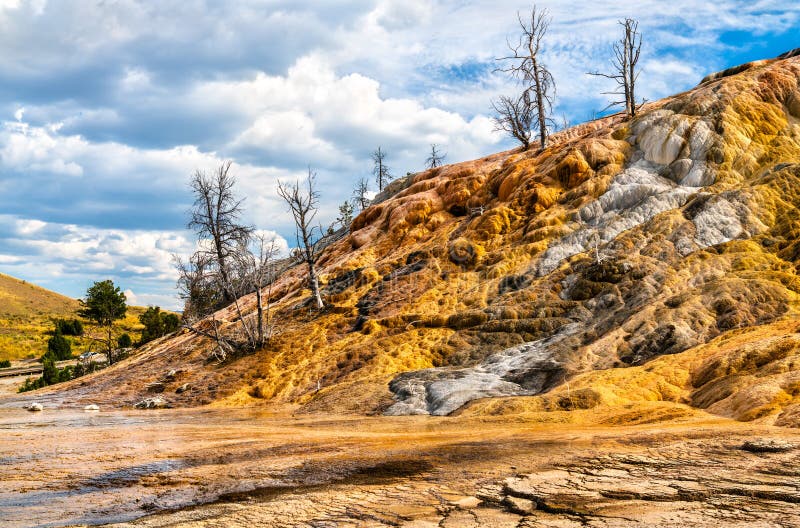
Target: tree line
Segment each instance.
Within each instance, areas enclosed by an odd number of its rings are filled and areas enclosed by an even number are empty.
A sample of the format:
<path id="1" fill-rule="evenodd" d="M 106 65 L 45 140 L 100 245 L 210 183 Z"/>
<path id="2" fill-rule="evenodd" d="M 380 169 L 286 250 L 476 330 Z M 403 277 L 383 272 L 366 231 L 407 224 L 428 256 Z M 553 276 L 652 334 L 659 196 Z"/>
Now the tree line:
<path id="1" fill-rule="evenodd" d="M 140 339 L 136 344 L 127 332 L 120 333 L 115 326 L 116 322 L 125 317 L 128 309 L 126 296 L 123 291 L 110 280 L 96 281 L 88 289 L 85 298 L 79 301 L 81 306 L 77 314 L 86 321 L 96 325 L 87 331 L 82 319 L 54 319 L 51 335 L 47 342 L 47 349 L 40 359 L 42 366 L 42 375 L 38 378 L 28 378 L 19 389 L 19 393 L 74 379 L 103 367 L 92 358 L 91 351 L 95 344 L 100 344 L 106 356 L 106 365 L 111 365 L 126 355 L 126 350 L 134 346 L 140 346 L 160 337 L 173 333 L 179 328 L 179 316 L 173 313 L 164 312 L 157 306 L 149 306 L 138 318 L 143 327 Z M 59 368 L 57 362 L 76 359 L 72 349 L 73 342 L 68 337 L 83 337 L 90 340 L 89 351 L 79 357 L 77 363 Z"/>

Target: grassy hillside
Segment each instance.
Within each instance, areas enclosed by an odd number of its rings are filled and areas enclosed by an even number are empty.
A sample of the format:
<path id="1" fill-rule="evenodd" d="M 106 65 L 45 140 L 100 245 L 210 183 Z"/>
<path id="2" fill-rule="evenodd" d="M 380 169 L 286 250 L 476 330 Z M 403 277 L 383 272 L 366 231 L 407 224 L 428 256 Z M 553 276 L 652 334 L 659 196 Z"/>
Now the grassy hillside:
<path id="1" fill-rule="evenodd" d="M 47 341 L 53 328 L 53 319 L 75 317 L 80 306 L 78 301 L 8 275 L 0 274 L 0 360 L 7 359 L 14 360 L 41 356 L 47 347 Z M 120 331 L 128 332 L 135 341 L 140 338 L 141 326 L 137 317 L 145 310 L 140 307 L 129 307 L 127 316 L 119 325 Z M 73 343 L 73 353 L 83 352 L 90 346 L 91 340 L 85 337 L 79 338 L 70 337 Z M 87 333 L 92 331 L 91 325 L 86 325 Z"/>
<path id="2" fill-rule="evenodd" d="M 0 359 L 17 359 L 40 355 L 46 348 L 47 332 L 52 329 L 52 319 L 56 318 L 73 317 L 79 307 L 78 301 L 7 275 L 0 274 Z"/>

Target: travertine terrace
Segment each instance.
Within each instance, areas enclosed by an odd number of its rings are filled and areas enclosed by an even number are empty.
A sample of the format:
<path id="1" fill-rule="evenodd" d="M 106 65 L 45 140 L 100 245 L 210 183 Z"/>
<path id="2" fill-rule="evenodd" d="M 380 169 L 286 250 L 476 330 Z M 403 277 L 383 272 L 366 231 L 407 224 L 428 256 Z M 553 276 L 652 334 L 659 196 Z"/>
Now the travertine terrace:
<path id="1" fill-rule="evenodd" d="M 580 125 L 555 135 L 546 150 L 512 151 L 411 175 L 397 182 L 353 221 L 349 233 L 325 248 L 320 264 L 327 308 L 321 314 L 310 308 L 301 265 L 288 269 L 272 288 L 276 336 L 265 350 L 220 364 L 210 359 L 210 341 L 187 332 L 150 344 L 130 359 L 103 372 L 56 389 L 65 400 L 99 400 L 123 408 L 147 396 L 146 385 L 164 380 L 162 396 L 171 406 L 262 406 L 305 412 L 380 414 L 545 414 L 555 410 L 598 409 L 655 402 L 704 410 L 724 417 L 796 427 L 800 424 L 800 347 L 798 308 L 800 149 L 800 58 L 790 56 L 746 65 L 710 76 L 691 91 L 645 105 L 632 123 L 618 115 Z M 217 314 L 234 332 L 236 315 L 230 308 Z M 253 298 L 242 299 L 247 311 L 253 310 Z"/>

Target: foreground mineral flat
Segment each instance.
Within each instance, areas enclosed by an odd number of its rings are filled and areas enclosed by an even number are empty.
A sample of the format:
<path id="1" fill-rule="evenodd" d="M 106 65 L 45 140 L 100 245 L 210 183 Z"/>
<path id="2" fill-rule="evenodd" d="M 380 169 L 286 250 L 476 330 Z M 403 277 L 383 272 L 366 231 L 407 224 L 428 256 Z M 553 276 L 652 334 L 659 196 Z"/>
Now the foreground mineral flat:
<path id="1" fill-rule="evenodd" d="M 598 526 L 800 526 L 800 448 L 800 431 L 739 423 L 699 413 L 668 423 L 624 426 L 559 423 L 566 416 L 554 412 L 551 424 L 516 418 L 434 417 L 342 417 L 277 415 L 254 409 L 85 412 L 49 404 L 35 415 L 12 405 L 0 410 L 0 453 L 0 516 L 5 527 L 116 524 L 120 526 L 304 526 L 327 527 L 372 526 L 437 527 Z M 741 448 L 747 440 L 764 443 L 775 452 L 750 452 Z"/>

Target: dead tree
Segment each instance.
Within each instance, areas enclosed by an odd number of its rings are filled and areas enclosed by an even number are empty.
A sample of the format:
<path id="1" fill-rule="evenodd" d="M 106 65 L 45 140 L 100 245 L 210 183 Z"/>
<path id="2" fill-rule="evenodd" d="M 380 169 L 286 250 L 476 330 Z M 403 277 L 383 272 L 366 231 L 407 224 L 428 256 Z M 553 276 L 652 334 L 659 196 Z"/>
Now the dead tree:
<path id="1" fill-rule="evenodd" d="M 231 161 L 222 163 L 212 176 L 198 170 L 193 176 L 190 184 L 195 198 L 188 227 L 196 232 L 200 240 L 208 240 L 208 246 L 201 251 L 211 258 L 204 259 L 205 267 L 214 264 L 217 270 L 223 294 L 222 302 L 229 305 L 235 298 L 229 287 L 234 280 L 229 269 L 229 259 L 241 244 L 246 245 L 253 228 L 240 224 L 243 200 L 237 199 L 234 194 L 235 179 L 230 173 Z"/>
<path id="2" fill-rule="evenodd" d="M 589 75 L 602 77 L 614 80 L 617 84 L 617 89 L 611 92 L 602 92 L 606 95 L 623 96 L 622 100 L 614 100 L 603 110 L 617 106 L 623 106 L 627 115 L 631 118 L 635 118 L 637 107 L 635 92 L 635 86 L 640 72 L 636 70 L 641 50 L 642 38 L 638 30 L 638 21 L 629 18 L 618 22 L 623 28 L 624 33 L 622 38 L 613 45 L 614 58 L 612 62 L 614 73 L 610 74 L 589 71 Z"/>
<path id="3" fill-rule="evenodd" d="M 535 113 L 532 103 L 529 96 L 529 91 L 525 90 L 521 96 L 516 99 L 508 96 L 501 96 L 497 101 L 493 101 L 492 105 L 496 115 L 493 119 L 495 124 L 495 130 L 503 132 L 511 136 L 520 142 L 525 150 L 529 149 L 531 134 L 531 127 Z"/>
<path id="4" fill-rule="evenodd" d="M 350 201 L 344 201 L 339 207 L 339 215 L 336 221 L 341 227 L 349 228 L 351 223 L 353 219 L 354 207 Z"/>
<path id="5" fill-rule="evenodd" d="M 257 311 L 257 333 L 260 347 L 266 345 L 271 339 L 273 332 L 271 317 L 271 306 L 272 286 L 277 278 L 277 271 L 275 265 L 275 257 L 279 254 L 274 236 L 268 243 L 264 235 L 259 235 L 256 239 L 258 243 L 256 257 L 254 262 L 253 283 L 256 289 Z M 266 298 L 266 304 L 263 289 L 267 287 Z"/>
<path id="6" fill-rule="evenodd" d="M 386 153 L 382 151 L 380 145 L 372 154 L 371 156 L 374 163 L 373 171 L 378 187 L 378 192 L 381 192 L 384 188 L 392 179 L 388 168 L 385 163 Z"/>
<path id="7" fill-rule="evenodd" d="M 282 182 L 278 182 L 278 193 L 286 202 L 292 213 L 296 229 L 296 238 L 301 257 L 308 267 L 308 280 L 318 309 L 322 309 L 324 304 L 321 296 L 316 268 L 317 250 L 314 243 L 315 231 L 319 227 L 312 225 L 318 211 L 319 195 L 315 188 L 315 175 L 309 167 L 307 179 L 302 186 L 300 180 L 291 185 Z"/>
<path id="8" fill-rule="evenodd" d="M 555 94 L 555 83 L 552 75 L 541 60 L 541 43 L 547 31 L 550 20 L 545 9 L 538 13 L 535 5 L 531 11 L 530 20 L 525 21 L 518 11 L 518 19 L 522 32 L 516 46 L 508 43 L 511 54 L 496 60 L 511 62 L 510 66 L 495 70 L 511 74 L 515 79 L 523 85 L 522 101 L 526 96 L 534 108 L 534 115 L 538 124 L 540 148 L 545 149 L 548 133 L 548 127 L 551 123 L 550 115 Z"/>
<path id="9" fill-rule="evenodd" d="M 268 342 L 272 334 L 272 327 L 270 317 L 270 301 L 272 284 L 276 278 L 274 259 L 277 253 L 277 246 L 274 238 L 268 239 L 263 234 L 253 235 L 254 248 L 241 246 L 236 255 L 237 270 L 240 278 L 237 284 L 231 287 L 238 287 L 237 298 L 234 303 L 241 326 L 249 347 L 253 351 L 260 349 Z M 251 323 L 243 312 L 238 298 L 254 291 L 256 295 L 256 314 L 255 321 Z M 263 288 L 267 288 L 265 301 Z"/>
<path id="10" fill-rule="evenodd" d="M 366 209 L 369 205 L 371 201 L 367 198 L 367 194 L 369 191 L 369 185 L 366 178 L 360 178 L 353 191 L 352 199 L 355 206 L 362 210 Z"/>
<path id="11" fill-rule="evenodd" d="M 431 169 L 438 167 L 442 165 L 446 157 L 446 153 L 441 153 L 438 149 L 437 144 L 431 144 L 431 152 L 425 162 L 426 168 Z"/>
<path id="12" fill-rule="evenodd" d="M 236 344 L 221 334 L 219 325 L 214 313 L 221 300 L 220 280 L 216 266 L 211 261 L 208 254 L 203 252 L 196 252 L 186 261 L 177 256 L 174 257 L 179 274 L 178 284 L 179 294 L 185 301 L 183 316 L 181 318 L 181 326 L 195 334 L 206 337 L 214 341 L 216 346 L 212 355 L 221 362 L 237 349 Z M 199 323 L 209 317 L 211 329 L 203 328 Z"/>

